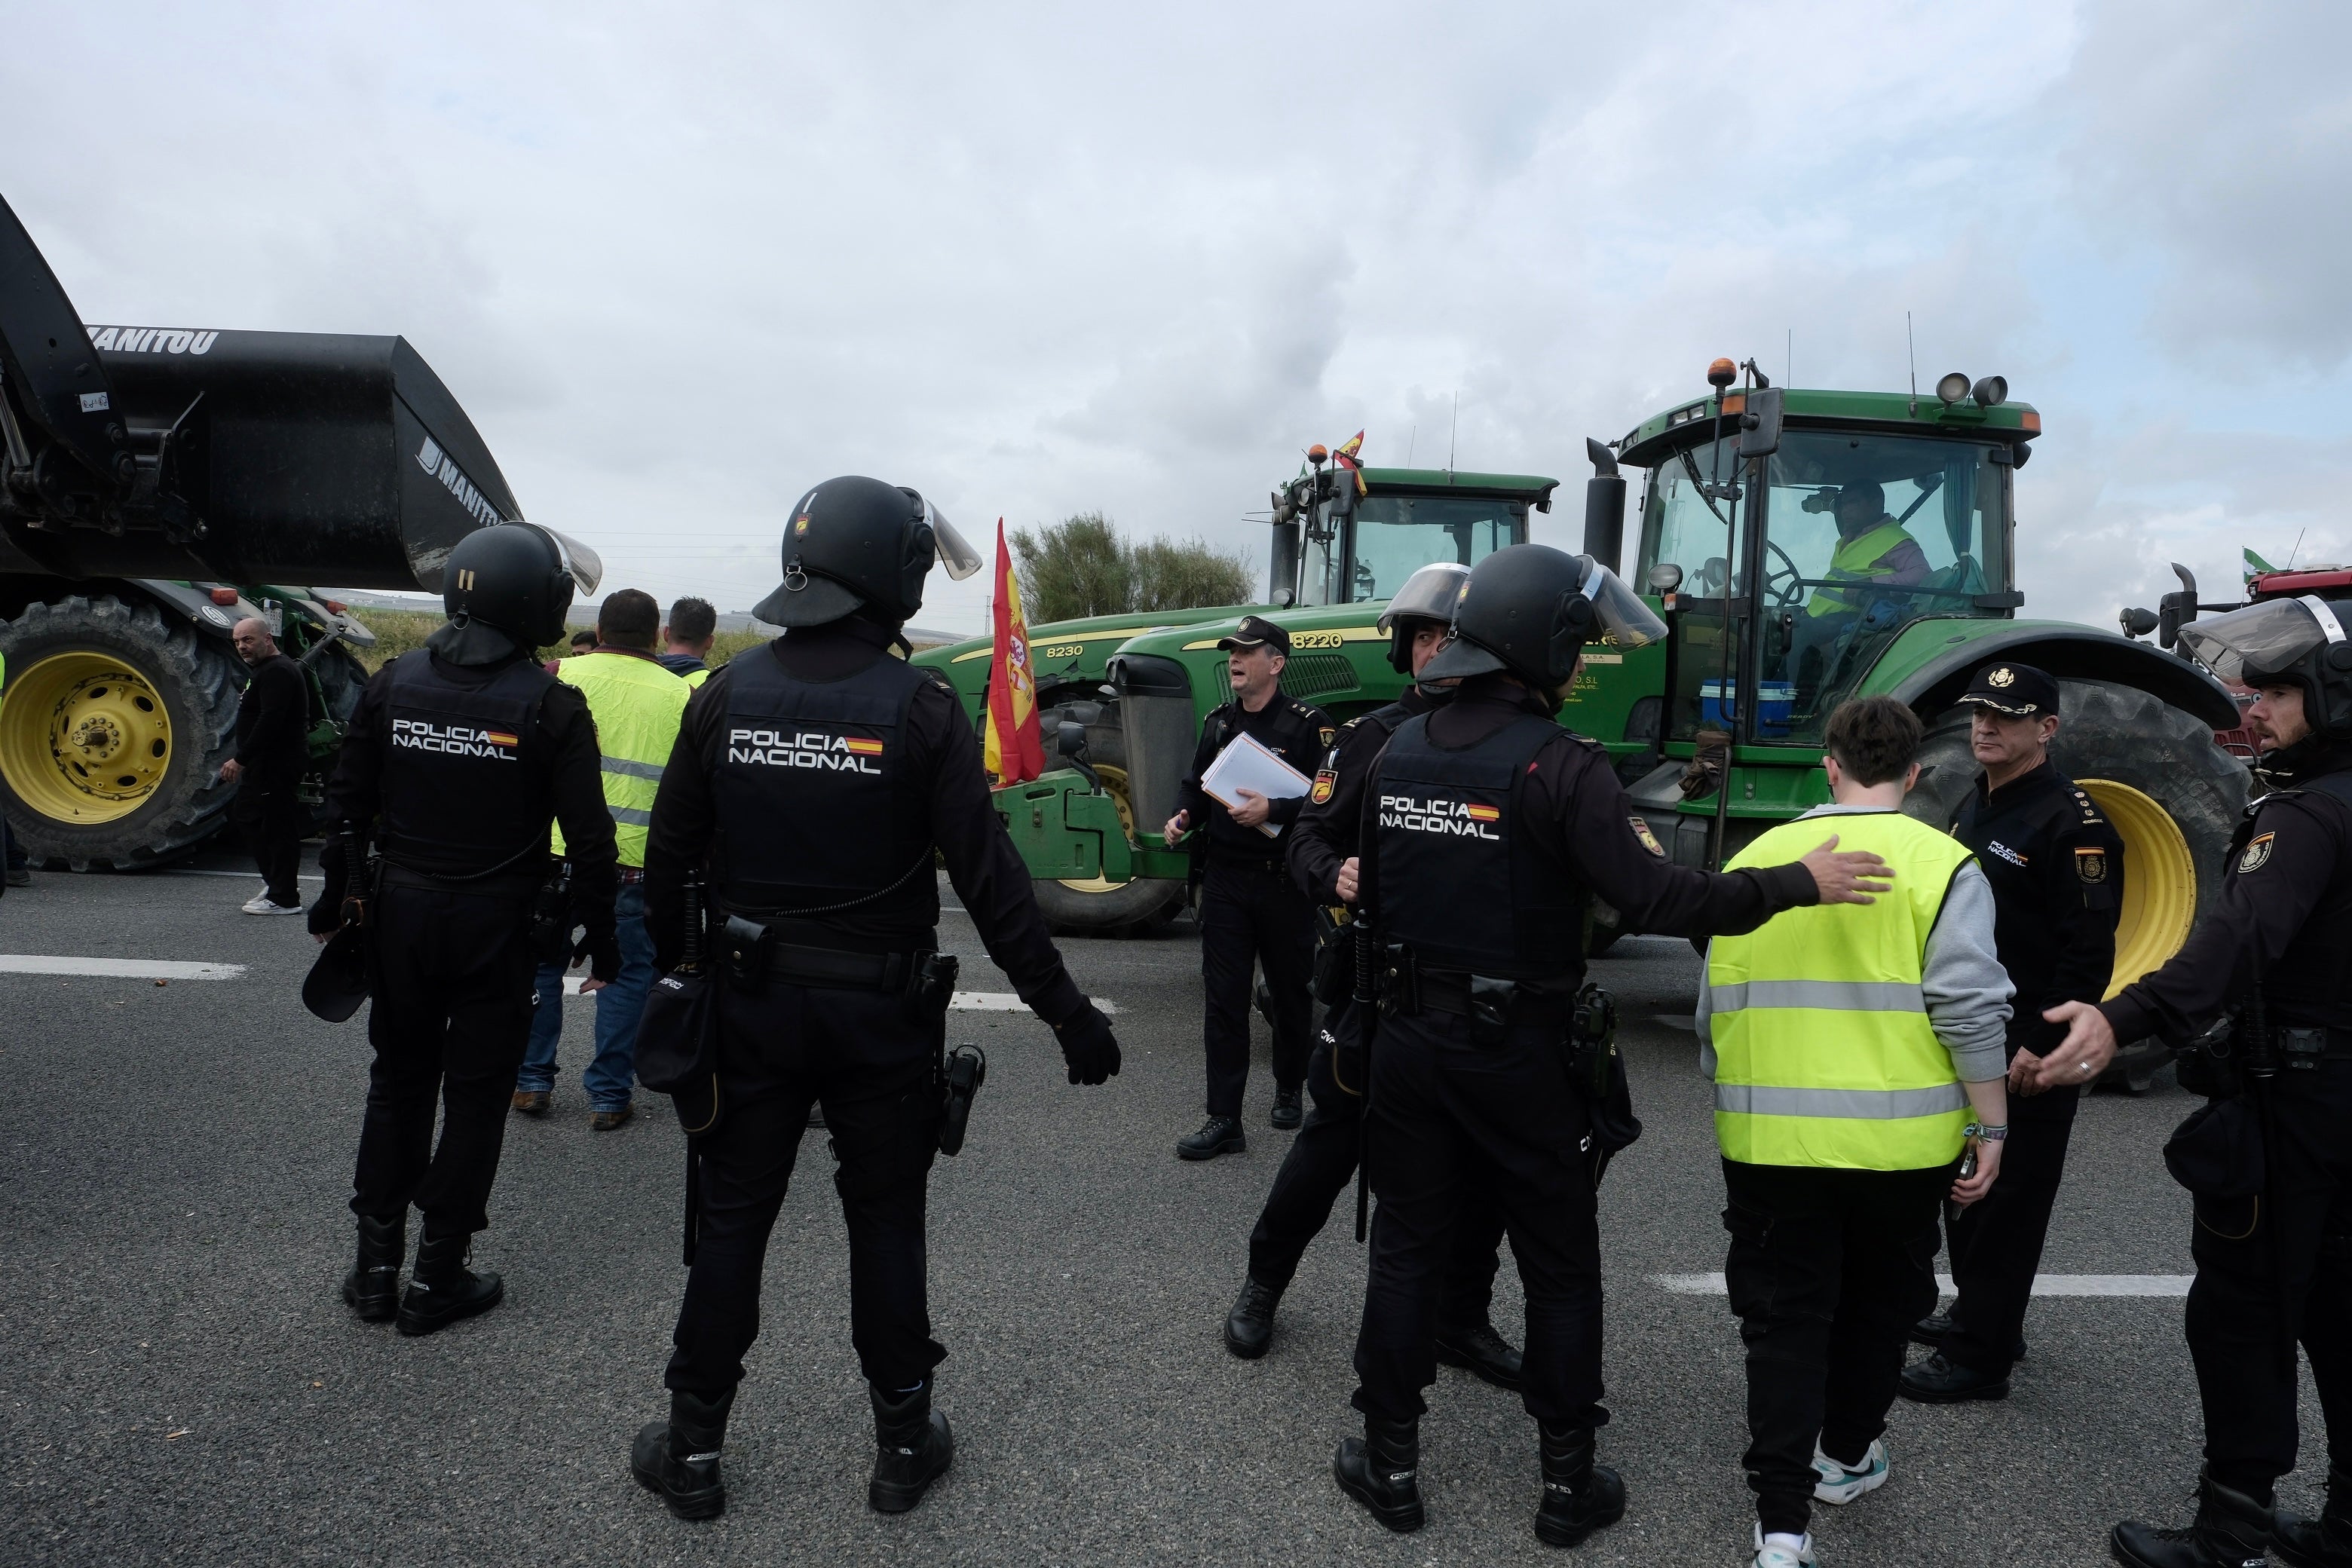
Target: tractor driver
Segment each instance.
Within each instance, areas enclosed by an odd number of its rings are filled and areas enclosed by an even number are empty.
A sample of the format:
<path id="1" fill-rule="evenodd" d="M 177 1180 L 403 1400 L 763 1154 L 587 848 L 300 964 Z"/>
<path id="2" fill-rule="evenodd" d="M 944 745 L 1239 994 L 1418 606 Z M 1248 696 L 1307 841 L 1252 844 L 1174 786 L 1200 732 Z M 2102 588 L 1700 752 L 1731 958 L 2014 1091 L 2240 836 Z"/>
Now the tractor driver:
<path id="1" fill-rule="evenodd" d="M 1799 616 L 1790 650 L 1790 670 L 1810 697 L 1825 681 L 1837 664 L 1836 656 L 1875 604 L 1874 589 L 1916 585 L 1927 578 L 1932 568 L 1919 544 L 1901 523 L 1886 513 L 1884 488 L 1874 480 L 1845 484 L 1835 494 L 1832 508 L 1839 537 L 1824 576 Z"/>

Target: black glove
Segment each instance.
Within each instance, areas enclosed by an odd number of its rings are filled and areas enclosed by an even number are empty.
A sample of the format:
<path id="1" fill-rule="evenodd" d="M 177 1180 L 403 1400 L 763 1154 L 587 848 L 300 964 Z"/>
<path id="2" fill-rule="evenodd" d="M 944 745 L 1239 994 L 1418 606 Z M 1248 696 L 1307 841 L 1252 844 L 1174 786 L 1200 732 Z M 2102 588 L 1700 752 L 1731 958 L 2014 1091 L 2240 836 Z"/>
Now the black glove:
<path id="1" fill-rule="evenodd" d="M 354 912 L 345 907 L 357 898 L 352 886 L 351 865 L 357 841 L 356 835 L 347 828 L 331 834 L 322 844 L 320 860 L 323 879 L 321 894 L 307 914 L 306 927 L 314 935 L 330 934 L 352 919 Z"/>
<path id="2" fill-rule="evenodd" d="M 577 968 L 583 960 L 589 963 L 591 979 L 607 983 L 616 980 L 623 962 L 616 932 L 608 929 L 601 932 L 590 932 L 583 935 L 572 952 L 569 967 Z"/>
<path id="3" fill-rule="evenodd" d="M 1120 1071 L 1121 1052 L 1107 1017 L 1090 1003 L 1055 1029 L 1069 1073 L 1068 1081 L 1073 1084 L 1099 1085 Z"/>

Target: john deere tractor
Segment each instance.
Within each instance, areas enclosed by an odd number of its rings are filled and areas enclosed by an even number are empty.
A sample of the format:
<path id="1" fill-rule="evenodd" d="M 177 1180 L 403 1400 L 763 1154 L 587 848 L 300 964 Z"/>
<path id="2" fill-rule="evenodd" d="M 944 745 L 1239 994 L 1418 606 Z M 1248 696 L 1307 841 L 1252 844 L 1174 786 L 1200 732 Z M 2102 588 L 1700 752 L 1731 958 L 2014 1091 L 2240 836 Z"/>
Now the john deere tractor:
<path id="1" fill-rule="evenodd" d="M 1224 655 L 1214 645 L 1248 613 L 1275 616 L 1294 639 L 1283 689 L 1341 719 L 1391 702 L 1402 688 L 1375 623 L 1386 599 L 1420 566 L 1442 560 L 1470 564 L 1498 548 L 1528 541 L 1529 512 L 1548 510 L 1557 480 L 1538 476 L 1372 468 L 1355 471 L 1330 461 L 1318 445 L 1299 476 L 1275 492 L 1267 603 L 1087 619 L 1030 626 L 1030 647 L 1050 760 L 1063 764 L 1036 782 L 999 791 L 999 809 L 1037 880 L 1039 900 L 1057 930 L 1087 934 L 1150 927 L 1182 908 L 1192 858 L 1160 841 L 1207 712 L 1230 698 Z M 950 675 L 977 723 L 982 707 L 992 646 L 985 637 L 916 656 Z"/>
<path id="2" fill-rule="evenodd" d="M 239 618 L 263 617 L 307 674 L 313 761 L 330 763 L 366 678 L 348 646 L 369 647 L 373 637 L 339 604 L 299 584 L 437 591 L 442 560 L 467 531 L 519 517 L 512 495 L 473 426 L 430 368 L 403 339 L 84 324 L 25 229 L 0 202 L 0 807 L 34 858 L 76 867 L 146 865 L 184 854 L 221 826 L 235 786 L 219 781 L 246 674 L 229 641 Z"/>

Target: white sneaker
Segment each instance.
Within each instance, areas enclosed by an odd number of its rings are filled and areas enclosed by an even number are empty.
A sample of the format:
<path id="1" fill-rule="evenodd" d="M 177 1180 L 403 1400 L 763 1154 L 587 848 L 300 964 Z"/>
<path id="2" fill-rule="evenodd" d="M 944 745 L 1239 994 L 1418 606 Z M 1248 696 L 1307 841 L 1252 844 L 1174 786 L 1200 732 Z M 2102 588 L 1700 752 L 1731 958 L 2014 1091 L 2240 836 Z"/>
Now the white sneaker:
<path id="1" fill-rule="evenodd" d="M 280 905 L 272 901 L 266 892 L 255 897 L 241 906 L 244 913 L 256 916 L 299 914 L 303 912 L 302 906 L 298 902 L 291 905 Z"/>
<path id="2" fill-rule="evenodd" d="M 1794 1551 L 1783 1544 L 1768 1544 L 1759 1522 L 1754 1527 L 1755 1553 L 1751 1560 L 1750 1568 L 1814 1568 L 1817 1563 L 1810 1532 L 1801 1536 Z"/>
<path id="3" fill-rule="evenodd" d="M 1813 1494 L 1816 1500 L 1832 1505 L 1845 1505 L 1885 1484 L 1889 1475 L 1889 1458 L 1883 1440 L 1874 1440 L 1858 1468 L 1850 1468 L 1827 1456 L 1822 1449 L 1817 1439 L 1812 1463 L 1817 1478 Z"/>

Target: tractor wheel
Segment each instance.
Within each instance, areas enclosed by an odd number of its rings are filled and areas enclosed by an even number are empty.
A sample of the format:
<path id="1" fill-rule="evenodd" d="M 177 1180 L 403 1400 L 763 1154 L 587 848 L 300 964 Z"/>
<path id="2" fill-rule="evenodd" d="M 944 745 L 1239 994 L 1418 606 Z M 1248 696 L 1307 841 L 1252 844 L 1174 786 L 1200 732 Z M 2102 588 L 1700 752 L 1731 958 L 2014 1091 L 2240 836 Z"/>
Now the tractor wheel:
<path id="1" fill-rule="evenodd" d="M 2124 842 L 2124 895 L 2117 932 L 2117 959 L 2107 996 L 2170 959 L 2219 892 L 2228 845 L 2248 798 L 2250 776 L 2244 763 L 2221 749 L 2203 722 L 2145 692 L 2108 682 L 2063 680 L 2060 730 L 2051 747 L 2052 763 L 2090 794 Z M 1931 725 L 1921 753 L 1922 776 L 1905 809 L 1939 827 L 1947 825 L 1979 773 L 1969 746 L 1969 709 L 1956 705 Z M 2125 1054 L 2107 1076 L 2140 1089 L 2168 1054 L 2161 1047 Z"/>
<path id="2" fill-rule="evenodd" d="M 147 606 L 104 596 L 32 605 L 15 621 L 0 622 L 0 651 L 7 664 L 5 702 L 0 702 L 0 803 L 32 859 L 82 869 L 143 866 L 181 857 L 220 828 L 235 788 L 217 780 L 218 767 L 231 753 L 242 676 L 233 652 Z"/>
<path id="3" fill-rule="evenodd" d="M 1118 884 L 1099 878 L 1089 879 L 1038 879 L 1033 884 L 1042 910 L 1055 935 L 1104 936 L 1148 932 L 1173 919 L 1184 905 L 1186 887 L 1181 881 L 1141 878 Z M 1087 759 L 1116 805 L 1120 820 L 1131 837 L 1134 830 L 1128 785 L 1124 731 L 1116 705 L 1105 703 L 1087 729 Z M 1059 710 L 1043 716 L 1047 737 L 1055 735 Z"/>

